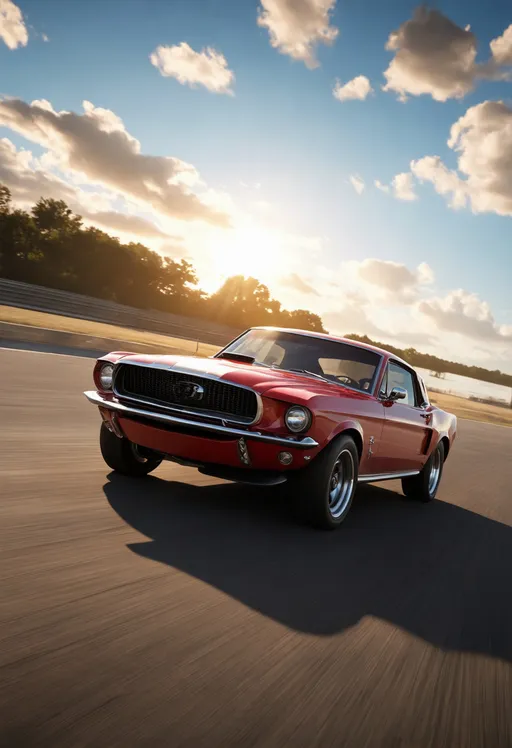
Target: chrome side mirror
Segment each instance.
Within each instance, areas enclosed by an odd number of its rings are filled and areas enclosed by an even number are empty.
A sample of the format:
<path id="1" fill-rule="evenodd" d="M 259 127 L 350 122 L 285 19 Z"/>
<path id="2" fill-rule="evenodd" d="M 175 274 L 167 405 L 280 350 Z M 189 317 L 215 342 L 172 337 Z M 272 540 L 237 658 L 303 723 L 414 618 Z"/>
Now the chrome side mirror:
<path id="1" fill-rule="evenodd" d="M 388 395 L 386 399 L 389 401 L 394 402 L 401 400 L 407 399 L 408 395 L 407 391 L 404 387 L 395 386 Z"/>

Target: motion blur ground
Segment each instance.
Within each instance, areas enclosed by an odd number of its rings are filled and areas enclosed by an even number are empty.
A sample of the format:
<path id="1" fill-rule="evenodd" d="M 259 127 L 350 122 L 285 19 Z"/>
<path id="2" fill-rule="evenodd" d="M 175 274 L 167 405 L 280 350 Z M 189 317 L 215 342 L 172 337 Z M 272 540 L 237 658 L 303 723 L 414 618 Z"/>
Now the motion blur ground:
<path id="1" fill-rule="evenodd" d="M 340 532 L 328 535 L 293 525 L 278 493 L 218 482 L 185 468 L 165 463 L 143 483 L 109 475 L 98 451 L 99 416 L 80 396 L 91 384 L 91 359 L 11 350 L 0 350 L 1 571 L 0 745 L 63 748 L 74 746 L 206 746 L 322 746 L 507 747 L 512 745 L 512 600 L 509 593 L 512 562 L 512 517 L 510 456 L 512 429 L 460 421 L 457 447 L 447 463 L 438 499 L 427 506 L 406 501 L 395 484 L 360 488 L 352 511 Z"/>

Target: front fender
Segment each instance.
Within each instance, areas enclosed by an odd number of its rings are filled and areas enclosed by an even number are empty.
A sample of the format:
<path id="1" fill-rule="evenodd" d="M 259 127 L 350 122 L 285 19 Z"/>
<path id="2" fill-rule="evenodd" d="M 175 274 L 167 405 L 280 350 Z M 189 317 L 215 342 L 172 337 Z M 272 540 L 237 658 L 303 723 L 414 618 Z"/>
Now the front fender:
<path id="1" fill-rule="evenodd" d="M 313 413 L 314 419 L 310 434 L 323 449 L 341 434 L 347 432 L 354 438 L 361 458 L 360 466 L 364 469 L 364 464 L 368 456 L 372 454 L 371 445 L 377 451 L 381 438 L 384 420 L 383 405 L 374 398 L 364 395 L 355 394 L 350 396 L 318 397 L 308 404 Z"/>
<path id="2" fill-rule="evenodd" d="M 310 433 L 320 445 L 319 452 L 326 448 L 335 439 L 342 434 L 348 432 L 355 440 L 360 456 L 363 454 L 364 434 L 363 426 L 360 421 L 352 416 L 342 416 L 338 419 L 325 419 L 321 418 L 321 423 L 317 423 L 317 427 Z"/>
<path id="3" fill-rule="evenodd" d="M 338 423 L 332 432 L 330 436 L 329 441 L 330 442 L 338 436 L 344 432 L 350 431 L 355 432 L 359 435 L 361 446 L 364 444 L 364 433 L 362 425 L 360 424 L 358 420 L 351 418 L 347 418 Z"/>

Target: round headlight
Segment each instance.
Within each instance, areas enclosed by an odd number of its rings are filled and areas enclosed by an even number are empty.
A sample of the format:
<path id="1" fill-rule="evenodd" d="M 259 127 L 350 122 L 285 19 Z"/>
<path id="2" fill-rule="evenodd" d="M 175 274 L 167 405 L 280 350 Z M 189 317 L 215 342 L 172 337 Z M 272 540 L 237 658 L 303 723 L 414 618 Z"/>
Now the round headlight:
<path id="1" fill-rule="evenodd" d="M 288 429 L 294 433 L 298 433 L 306 430 L 310 426 L 311 420 L 311 416 L 309 412 L 306 408 L 299 406 L 291 406 L 288 410 L 285 416 L 285 422 Z"/>
<path id="2" fill-rule="evenodd" d="M 107 390 L 112 389 L 113 368 L 114 370 L 113 364 L 107 363 L 102 366 L 99 376 L 99 381 L 102 389 Z"/>

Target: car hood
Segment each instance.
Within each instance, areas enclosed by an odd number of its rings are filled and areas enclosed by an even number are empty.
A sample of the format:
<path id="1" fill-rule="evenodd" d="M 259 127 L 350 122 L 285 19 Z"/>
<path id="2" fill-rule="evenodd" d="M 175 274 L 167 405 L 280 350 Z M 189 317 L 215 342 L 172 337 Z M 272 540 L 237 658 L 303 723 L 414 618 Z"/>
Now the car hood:
<path id="1" fill-rule="evenodd" d="M 368 393 L 361 393 L 334 383 L 329 383 L 296 373 L 249 364 L 245 364 L 222 359 L 163 355 L 158 356 L 138 354 L 123 357 L 119 362 L 130 362 L 156 366 L 197 376 L 211 376 L 226 382 L 248 387 L 263 395 L 279 399 L 299 401 L 306 401 L 317 395 L 340 396 L 359 399 L 368 397 Z"/>

